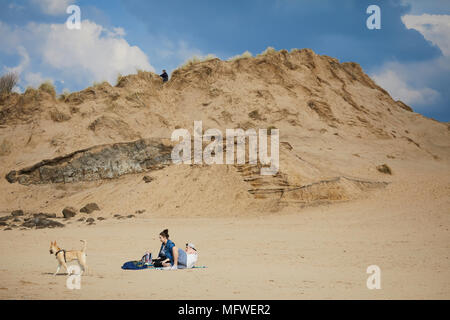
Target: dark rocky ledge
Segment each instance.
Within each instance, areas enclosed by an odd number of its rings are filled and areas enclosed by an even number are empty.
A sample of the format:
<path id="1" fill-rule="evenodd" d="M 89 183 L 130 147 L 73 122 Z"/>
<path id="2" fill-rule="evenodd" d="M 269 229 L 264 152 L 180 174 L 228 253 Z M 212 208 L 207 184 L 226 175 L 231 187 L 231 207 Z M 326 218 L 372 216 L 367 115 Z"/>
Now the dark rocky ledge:
<path id="1" fill-rule="evenodd" d="M 109 144 L 98 146 L 76 151 L 67 155 L 48 160 L 44 160 L 30 167 L 8 173 L 5 178 L 11 183 L 17 182 L 24 185 L 35 184 L 68 183 L 82 181 L 92 181 L 102 179 L 113 179 L 125 174 L 136 173 L 159 169 L 171 163 L 171 153 L 172 149 L 169 142 L 162 139 L 141 139 L 133 142 Z"/>

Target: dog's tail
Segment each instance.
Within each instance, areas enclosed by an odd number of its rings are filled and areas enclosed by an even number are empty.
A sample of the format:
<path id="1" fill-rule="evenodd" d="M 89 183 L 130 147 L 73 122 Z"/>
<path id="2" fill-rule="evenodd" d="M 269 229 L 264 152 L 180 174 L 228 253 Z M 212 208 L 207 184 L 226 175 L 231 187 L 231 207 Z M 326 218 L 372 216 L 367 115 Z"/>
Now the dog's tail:
<path id="1" fill-rule="evenodd" d="M 85 252 L 86 251 L 87 241 L 85 240 L 81 240 L 79 241 L 83 242 L 84 245 L 82 249 L 82 252 Z"/>

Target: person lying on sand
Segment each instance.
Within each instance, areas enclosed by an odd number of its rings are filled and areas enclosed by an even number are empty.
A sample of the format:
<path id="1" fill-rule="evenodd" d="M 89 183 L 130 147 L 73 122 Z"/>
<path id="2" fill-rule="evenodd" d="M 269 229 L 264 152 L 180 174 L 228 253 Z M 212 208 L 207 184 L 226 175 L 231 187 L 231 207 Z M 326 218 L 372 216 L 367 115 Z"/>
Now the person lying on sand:
<path id="1" fill-rule="evenodd" d="M 194 244 L 192 243 L 186 243 L 186 247 L 184 251 L 182 249 L 178 249 L 178 269 L 193 268 L 198 259 L 198 253 L 196 248 Z"/>

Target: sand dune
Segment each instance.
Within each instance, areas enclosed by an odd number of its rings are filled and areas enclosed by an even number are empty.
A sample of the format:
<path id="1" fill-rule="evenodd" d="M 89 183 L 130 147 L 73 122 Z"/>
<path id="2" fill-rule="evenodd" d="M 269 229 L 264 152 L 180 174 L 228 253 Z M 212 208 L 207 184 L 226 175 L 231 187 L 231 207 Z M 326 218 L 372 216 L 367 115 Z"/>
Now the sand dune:
<path id="1" fill-rule="evenodd" d="M 269 51 L 254 58 L 243 58 L 226 61 L 215 59 L 191 64 L 174 71 L 169 82 L 164 85 L 157 75 L 143 71 L 119 79 L 116 86 L 104 83 L 58 98 L 42 90 L 30 89 L 23 93 L 0 96 L 0 175 L 9 179 L 0 179 L 0 212 L 7 217 L 14 210 L 24 210 L 24 215 L 4 219 L 1 233 L 0 298 L 89 298 L 277 298 L 450 298 L 449 270 L 450 132 L 448 125 L 415 113 L 401 101 L 394 101 L 387 92 L 370 79 L 357 63 L 347 63 L 303 49 L 290 51 Z M 185 128 L 193 133 L 193 121 L 203 121 L 203 130 L 216 128 L 224 132 L 228 128 L 280 129 L 280 167 L 276 176 L 259 175 L 260 165 L 174 165 L 161 155 L 173 145 L 168 141 L 174 129 Z M 119 269 L 124 261 L 138 258 L 148 249 L 158 248 L 157 233 L 168 226 L 177 244 L 193 240 L 201 249 L 201 263 L 209 268 L 165 273 L 155 271 L 125 272 Z M 83 279 L 83 289 L 75 292 L 65 289 L 65 276 L 52 277 L 56 264 L 47 247 L 52 239 L 68 247 L 79 247 L 79 239 L 88 239 L 88 261 L 94 272 Z M 54 220 L 64 224 L 63 228 L 37 230 L 24 226 L 24 221 L 38 213 L 55 214 Z M 382 271 L 382 290 L 368 290 L 365 285 L 367 265 L 378 264 Z M 73 219 L 63 219 L 62 209 L 69 206 L 78 210 L 93 201 L 101 208 L 89 214 L 79 212 Z M 104 159 L 116 159 L 117 166 L 101 175 L 97 170 Z M 181 281 L 194 285 L 194 290 L 178 290 Z M 156 141 L 155 148 L 150 144 L 136 148 L 146 141 Z M 78 170 L 67 179 L 67 168 Z"/>

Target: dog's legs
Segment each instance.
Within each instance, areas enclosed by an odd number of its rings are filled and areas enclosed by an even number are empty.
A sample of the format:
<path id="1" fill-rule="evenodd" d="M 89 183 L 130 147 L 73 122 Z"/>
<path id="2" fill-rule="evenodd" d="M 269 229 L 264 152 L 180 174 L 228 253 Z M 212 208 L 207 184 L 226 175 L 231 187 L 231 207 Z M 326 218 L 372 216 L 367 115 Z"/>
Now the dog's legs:
<path id="1" fill-rule="evenodd" d="M 87 267 L 86 263 L 81 263 L 83 270 L 83 274 L 87 275 L 88 271 L 88 265 Z"/>
<path id="2" fill-rule="evenodd" d="M 66 274 L 69 275 L 71 275 L 69 273 L 67 264 L 64 262 L 62 262 L 62 264 L 64 267 L 66 271 Z"/>
<path id="3" fill-rule="evenodd" d="M 61 264 L 58 264 L 58 266 L 56 272 L 55 271 L 54 276 L 56 276 L 59 271 L 61 267 Z"/>
<path id="4" fill-rule="evenodd" d="M 87 274 L 88 271 L 88 267 L 86 261 L 86 256 L 84 255 L 82 255 L 79 260 L 80 265 L 83 267 L 83 273 Z"/>

